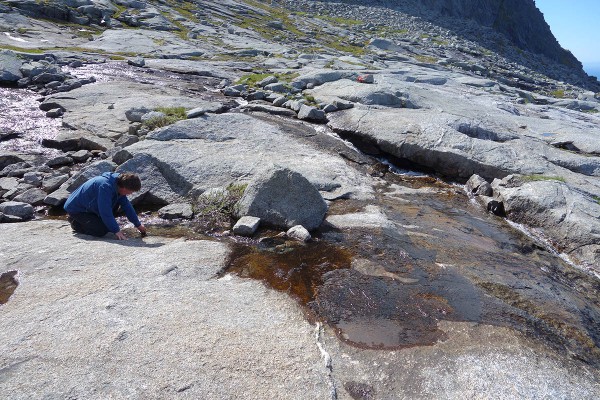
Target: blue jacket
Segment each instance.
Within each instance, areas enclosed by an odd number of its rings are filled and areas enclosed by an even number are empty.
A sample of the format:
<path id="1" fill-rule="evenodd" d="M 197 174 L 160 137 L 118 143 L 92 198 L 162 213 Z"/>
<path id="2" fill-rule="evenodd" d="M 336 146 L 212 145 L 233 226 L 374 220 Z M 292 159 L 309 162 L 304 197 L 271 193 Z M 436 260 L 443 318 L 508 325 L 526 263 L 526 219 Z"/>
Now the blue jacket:
<path id="1" fill-rule="evenodd" d="M 120 174 L 114 173 L 107 172 L 99 176 L 90 179 L 72 193 L 71 193 L 63 208 L 70 214 L 85 213 L 92 213 L 97 215 L 102 219 L 108 230 L 114 233 L 119 232 L 120 228 L 113 215 L 113 210 L 117 204 L 123 209 L 128 219 L 138 228 L 141 224 L 133 207 L 126 196 L 119 195 L 117 188 L 116 179 Z"/>

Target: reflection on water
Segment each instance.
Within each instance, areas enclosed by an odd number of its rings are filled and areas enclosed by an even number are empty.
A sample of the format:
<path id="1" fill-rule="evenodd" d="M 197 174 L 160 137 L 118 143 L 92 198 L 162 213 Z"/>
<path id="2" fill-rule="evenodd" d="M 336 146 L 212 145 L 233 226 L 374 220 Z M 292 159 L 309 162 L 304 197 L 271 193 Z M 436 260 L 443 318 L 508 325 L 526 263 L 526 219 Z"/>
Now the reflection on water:
<path id="1" fill-rule="evenodd" d="M 57 150 L 47 148 L 40 145 L 43 139 L 52 138 L 56 136 L 61 125 L 61 120 L 46 117 L 44 112 L 39 109 L 38 94 L 24 89 L 6 88 L 0 87 L 0 133 L 13 133 L 4 140 L 0 140 L 0 151 L 4 150 L 51 156 L 59 154 Z"/>
<path id="2" fill-rule="evenodd" d="M 0 304 L 4 304 L 8 302 L 9 299 L 14 292 L 17 286 L 18 286 L 18 282 L 16 278 L 17 274 L 17 271 L 9 271 L 4 273 L 0 274 Z"/>

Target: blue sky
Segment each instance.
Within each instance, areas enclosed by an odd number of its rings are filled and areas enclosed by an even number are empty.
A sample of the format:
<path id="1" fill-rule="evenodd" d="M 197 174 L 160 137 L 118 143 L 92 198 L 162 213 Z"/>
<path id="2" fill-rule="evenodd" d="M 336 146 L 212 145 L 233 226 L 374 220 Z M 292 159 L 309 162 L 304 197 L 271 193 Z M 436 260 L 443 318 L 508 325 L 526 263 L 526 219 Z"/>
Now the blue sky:
<path id="1" fill-rule="evenodd" d="M 563 48 L 570 50 L 583 64 L 585 69 L 600 70 L 600 0 L 535 0 L 536 6 L 543 14 L 553 33 Z"/>

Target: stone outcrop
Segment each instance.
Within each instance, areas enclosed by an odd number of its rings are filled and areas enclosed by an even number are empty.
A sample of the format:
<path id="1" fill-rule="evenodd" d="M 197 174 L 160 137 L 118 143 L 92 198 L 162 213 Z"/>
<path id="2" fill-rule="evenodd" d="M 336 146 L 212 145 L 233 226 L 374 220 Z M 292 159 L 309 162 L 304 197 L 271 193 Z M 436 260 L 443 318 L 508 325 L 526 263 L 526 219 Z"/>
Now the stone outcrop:
<path id="1" fill-rule="evenodd" d="M 584 194 L 563 182 L 550 179 L 533 181 L 516 176 L 509 176 L 502 180 L 495 180 L 492 184 L 495 198 L 503 203 L 506 214 L 510 219 L 534 228 L 540 228 L 559 250 L 567 254 L 579 263 L 588 267 L 593 270 L 600 264 L 600 204 L 597 198 Z"/>
<path id="2" fill-rule="evenodd" d="M 297 172 L 281 167 L 273 167 L 256 176 L 254 180 L 250 182 L 238 204 L 237 213 L 241 216 L 247 215 L 260 218 L 264 223 L 277 227 L 288 229 L 296 225 L 301 225 L 310 230 L 318 228 L 321 224 L 327 211 L 327 204 L 314 186 L 304 177 Z"/>

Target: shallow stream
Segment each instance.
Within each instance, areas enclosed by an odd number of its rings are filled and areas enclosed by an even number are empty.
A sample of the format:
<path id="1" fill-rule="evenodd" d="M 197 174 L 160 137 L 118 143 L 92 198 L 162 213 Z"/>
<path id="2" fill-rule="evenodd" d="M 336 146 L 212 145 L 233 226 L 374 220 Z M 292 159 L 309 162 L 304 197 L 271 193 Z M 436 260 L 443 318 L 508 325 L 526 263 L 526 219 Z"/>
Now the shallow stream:
<path id="1" fill-rule="evenodd" d="M 274 289 L 287 292 L 301 303 L 309 319 L 324 321 L 335 329 L 340 339 L 360 348 L 393 349 L 432 344 L 445 338 L 445 333 L 437 327 L 440 321 L 461 321 L 510 327 L 536 338 L 552 347 L 596 366 L 600 365 L 600 282 L 594 277 L 565 262 L 542 242 L 500 218 L 487 213 L 466 194 L 462 186 L 446 183 L 433 177 L 389 172 L 389 168 L 371 160 L 380 172 L 376 198 L 372 201 L 338 200 L 330 204 L 329 215 L 361 212 L 368 206 L 377 206 L 390 220 L 388 227 L 373 229 L 353 228 L 338 230 L 326 224 L 316 233 L 314 241 L 306 245 L 284 240 L 272 231 L 261 231 L 250 240 L 211 233 L 207 236 L 202 223 L 173 225 L 161 220 L 152 212 L 142 217 L 152 235 L 186 237 L 191 240 L 223 240 L 229 242 L 232 250 L 228 266 L 223 272 L 261 280 Z M 57 133 L 60 121 L 47 119 L 37 108 L 36 94 L 15 89 L 0 89 L 2 96 L 0 103 L 1 126 L 21 134 L 0 142 L 0 148 L 51 156 L 55 150 L 42 148 L 40 138 Z M 207 90 L 201 78 L 155 71 L 138 72 L 126 66 L 97 65 L 81 70 L 82 76 L 93 73 L 99 81 L 118 78 L 178 85 L 184 94 L 190 96 Z M 356 165 L 367 173 L 367 166 Z"/>

